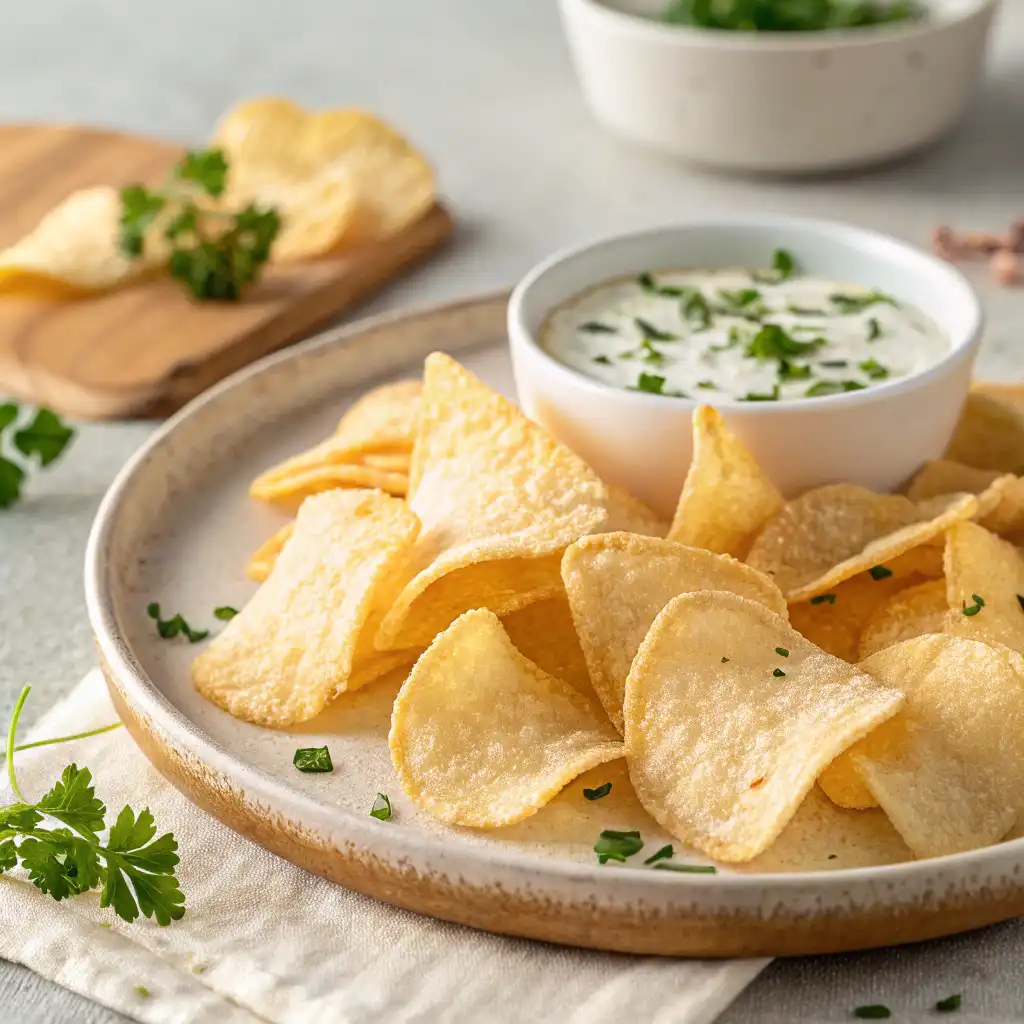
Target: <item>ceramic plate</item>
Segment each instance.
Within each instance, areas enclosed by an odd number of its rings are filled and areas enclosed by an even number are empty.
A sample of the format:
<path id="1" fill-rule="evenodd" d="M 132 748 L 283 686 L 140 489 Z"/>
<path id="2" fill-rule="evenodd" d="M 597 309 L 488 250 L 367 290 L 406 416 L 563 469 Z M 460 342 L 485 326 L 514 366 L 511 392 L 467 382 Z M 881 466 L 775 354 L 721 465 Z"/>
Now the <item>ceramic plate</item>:
<path id="1" fill-rule="evenodd" d="M 279 733 L 236 721 L 198 696 L 190 684 L 189 665 L 198 647 L 159 639 L 145 609 L 151 600 L 185 616 L 195 628 L 216 628 L 215 606 L 242 606 L 256 589 L 243 572 L 250 553 L 285 521 L 285 515 L 249 499 L 246 485 L 260 470 L 329 434 L 342 410 L 370 385 L 418 374 L 425 354 L 444 348 L 507 396 L 513 394 L 504 332 L 505 296 L 499 295 L 415 314 L 381 319 L 321 336 L 248 369 L 214 388 L 165 425 L 122 471 L 101 507 L 86 562 L 89 611 L 109 687 L 127 726 L 147 757 L 183 792 L 230 827 L 304 868 L 395 905 L 484 929 L 562 943 L 633 952 L 709 956 L 805 954 L 885 945 L 950 934 L 1024 913 L 1024 840 L 967 854 L 920 862 L 885 864 L 905 853 L 881 812 L 839 812 L 816 789 L 771 851 L 737 873 L 687 875 L 636 866 L 598 866 L 592 847 L 601 829 L 639 829 L 649 853 L 670 841 L 634 800 L 622 761 L 594 769 L 571 785 L 547 807 L 516 826 L 484 833 L 448 827 L 417 813 L 396 783 L 386 743 L 392 699 L 401 680 L 388 680 L 338 700 L 326 713 L 301 728 Z M 336 770 L 324 775 L 299 774 L 291 764 L 295 748 L 327 744 Z M 377 792 L 389 794 L 394 806 L 393 820 L 381 822 L 368 814 Z M 582 799 L 582 789 L 613 781 L 612 794 L 595 803 Z"/>

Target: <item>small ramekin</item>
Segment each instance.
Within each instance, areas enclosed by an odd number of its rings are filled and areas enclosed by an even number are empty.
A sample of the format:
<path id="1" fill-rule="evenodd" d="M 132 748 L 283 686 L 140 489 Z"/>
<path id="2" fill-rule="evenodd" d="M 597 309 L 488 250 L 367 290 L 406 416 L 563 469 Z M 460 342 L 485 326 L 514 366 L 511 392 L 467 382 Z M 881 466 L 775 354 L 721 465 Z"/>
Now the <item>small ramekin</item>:
<path id="1" fill-rule="evenodd" d="M 515 288 L 508 307 L 508 325 L 515 382 L 523 409 L 591 464 L 607 482 L 621 485 L 666 516 L 673 512 L 691 457 L 691 416 L 695 401 L 618 389 L 587 377 L 557 361 L 540 346 L 541 327 L 555 309 L 590 287 L 613 278 L 666 268 L 764 267 L 776 247 L 788 249 L 807 272 L 878 289 L 916 307 L 932 318 L 950 339 L 949 354 L 924 372 L 855 392 L 828 397 L 771 402 L 714 401 L 728 424 L 787 497 L 830 482 L 849 481 L 881 492 L 897 489 L 926 461 L 941 456 L 948 444 L 967 393 L 984 323 L 981 305 L 970 285 L 957 270 L 929 254 L 890 237 L 845 224 L 779 216 L 704 219 L 615 237 L 555 254 L 530 271 Z"/>
<path id="2" fill-rule="evenodd" d="M 983 67 L 987 41 L 998 0 L 927 0 L 931 16 L 921 22 L 836 31 L 803 33 L 759 33 L 718 31 L 663 24 L 649 16 L 663 10 L 667 0 L 560 0 L 562 19 L 572 59 L 585 98 L 596 119 L 617 135 L 704 164 L 751 172 L 804 173 L 864 166 L 908 153 L 940 137 L 960 119 Z"/>

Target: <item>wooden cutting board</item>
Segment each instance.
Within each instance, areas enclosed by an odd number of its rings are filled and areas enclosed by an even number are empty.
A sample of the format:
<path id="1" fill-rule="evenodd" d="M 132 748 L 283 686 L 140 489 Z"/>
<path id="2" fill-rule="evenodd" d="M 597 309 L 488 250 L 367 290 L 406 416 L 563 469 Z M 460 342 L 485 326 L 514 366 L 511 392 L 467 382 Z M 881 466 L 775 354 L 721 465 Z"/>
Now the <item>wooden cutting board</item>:
<path id="1" fill-rule="evenodd" d="M 97 419 L 166 415 L 229 373 L 304 336 L 436 249 L 452 232 L 452 219 L 440 204 L 404 233 L 385 242 L 307 263 L 271 268 L 240 303 L 195 302 L 178 283 L 162 277 L 93 298 L 60 301 L 0 295 L 0 393 L 48 406 L 73 417 Z M 0 247 L 11 244 L 73 190 L 93 185 L 159 181 L 181 154 L 181 148 L 158 141 L 98 130 L 30 125 L 0 127 Z"/>

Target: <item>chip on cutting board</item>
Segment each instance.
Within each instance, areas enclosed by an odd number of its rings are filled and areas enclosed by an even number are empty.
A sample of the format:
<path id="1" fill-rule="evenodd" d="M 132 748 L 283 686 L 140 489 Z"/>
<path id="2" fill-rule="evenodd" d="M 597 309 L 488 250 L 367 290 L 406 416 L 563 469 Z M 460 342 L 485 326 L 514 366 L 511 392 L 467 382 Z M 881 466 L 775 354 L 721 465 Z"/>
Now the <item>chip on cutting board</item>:
<path id="1" fill-rule="evenodd" d="M 768 519 L 782 507 L 783 498 L 743 445 L 729 432 L 717 410 L 708 406 L 699 406 L 692 415 L 693 455 L 669 534 L 670 539 L 686 545 L 744 558 L 754 537 Z"/>
<path id="2" fill-rule="evenodd" d="M 394 666 L 395 658 L 380 659 L 372 646 L 375 601 L 386 607 L 401 582 L 403 567 L 420 525 L 404 502 L 373 491 L 334 491 L 308 499 L 298 513 L 292 537 L 286 542 L 266 582 L 192 665 L 192 678 L 198 692 L 234 716 L 263 726 L 284 727 L 311 719 L 342 691 L 366 683 Z"/>
<path id="3" fill-rule="evenodd" d="M 623 744 L 600 710 L 568 684 L 542 671 L 515 648 L 495 615 L 485 609 L 466 612 L 439 635 L 419 659 L 395 700 L 389 742 L 394 766 L 406 793 L 422 810 L 446 822 L 477 828 L 492 828 L 512 824 L 534 813 L 584 770 L 623 755 Z"/>
<path id="4" fill-rule="evenodd" d="M 782 618 L 755 601 L 720 592 L 703 592 L 675 597 L 658 616 L 632 664 L 626 684 L 624 712 L 627 758 L 636 793 L 650 814 L 682 842 L 724 862 L 747 862 L 768 849 L 799 807 L 821 770 L 842 751 L 894 714 L 903 703 L 902 694 L 810 644 Z"/>
<path id="5" fill-rule="evenodd" d="M 901 711 L 842 755 L 852 761 L 899 833 L 918 857 L 929 857 L 965 851 L 998 842 L 1011 828 L 1024 802 L 1024 660 L 1016 652 L 957 637 L 933 635 L 914 638 L 873 655 L 860 666 L 878 681 L 901 691 L 906 699 Z"/>
<path id="6" fill-rule="evenodd" d="M 465 610 L 487 607 L 500 616 L 561 592 L 560 560 L 563 549 L 581 536 L 595 531 L 607 521 L 607 490 L 587 465 L 501 396 L 492 391 L 451 358 L 438 352 L 426 360 L 420 428 L 413 455 L 409 504 L 423 525 L 412 554 L 411 567 L 416 574 L 384 618 L 376 643 L 383 650 L 426 645 Z"/>
<path id="7" fill-rule="evenodd" d="M 583 538 L 568 548 L 562 560 L 562 576 L 576 628 L 595 689 L 609 717 L 621 731 L 623 727 L 622 708 L 626 678 L 635 655 L 655 618 L 670 600 L 682 593 L 703 590 L 728 591 L 759 602 L 784 618 L 787 606 L 781 593 L 770 579 L 733 558 L 669 541 L 623 533 L 612 533 Z"/>
<path id="8" fill-rule="evenodd" d="M 942 534 L 956 522 L 971 518 L 978 510 L 978 499 L 972 495 L 953 495 L 939 508 L 923 510 L 901 495 L 881 495 L 851 484 L 833 484 L 812 490 L 787 504 L 769 520 L 752 545 L 746 559 L 749 564 L 772 577 L 791 603 L 801 601 L 829 592 L 837 583 L 883 564 Z"/>
<path id="9" fill-rule="evenodd" d="M 1018 548 L 974 523 L 960 523 L 947 534 L 945 558 L 948 612 L 945 632 L 994 644 L 1001 644 L 1024 654 L 1024 556 Z"/>

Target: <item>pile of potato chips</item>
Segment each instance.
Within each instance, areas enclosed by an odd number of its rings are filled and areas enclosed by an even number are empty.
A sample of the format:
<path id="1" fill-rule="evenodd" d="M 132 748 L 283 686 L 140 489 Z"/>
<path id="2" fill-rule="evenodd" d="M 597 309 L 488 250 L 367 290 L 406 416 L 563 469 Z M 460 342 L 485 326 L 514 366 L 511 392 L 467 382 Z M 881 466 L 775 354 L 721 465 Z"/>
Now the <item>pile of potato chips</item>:
<path id="1" fill-rule="evenodd" d="M 339 696 L 401 669 L 389 738 L 393 764 L 407 794 L 419 808 L 444 822 L 481 829 L 511 825 L 536 812 L 583 771 L 622 757 L 642 808 L 686 848 L 725 864 L 751 863 L 814 812 L 813 843 L 828 849 L 828 821 L 866 814 L 883 823 L 903 857 L 933 857 L 994 843 L 1024 831 L 1024 559 L 1024 404 L 1024 389 L 980 387 L 972 393 L 948 456 L 923 468 L 903 494 L 881 495 L 840 482 L 785 501 L 712 408 L 700 407 L 693 416 L 694 456 L 673 523 L 665 524 L 633 497 L 601 481 L 585 463 L 449 357 L 429 356 L 423 379 L 379 387 L 351 408 L 331 438 L 259 476 L 251 488 L 255 498 L 299 505 L 296 519 L 257 552 L 248 571 L 263 587 L 193 665 L 198 690 L 233 716 L 282 729 L 309 720 Z"/>
<path id="2" fill-rule="evenodd" d="M 427 160 L 390 126 L 369 113 L 349 108 L 312 113 L 286 99 L 270 97 L 240 103 L 221 118 L 208 145 L 222 149 L 229 166 L 227 188 L 217 201 L 205 202 L 212 211 L 238 211 L 251 202 L 276 209 L 282 226 L 270 252 L 273 263 L 307 260 L 395 235 L 425 215 L 435 203 L 435 179 Z M 74 297 L 102 292 L 150 275 L 166 262 L 169 247 L 162 235 L 166 222 L 158 217 L 147 233 L 143 257 L 130 259 L 119 250 L 120 190 L 112 185 L 82 189 L 71 194 L 45 216 L 33 230 L 0 253 L 0 290 L 40 293 L 56 297 Z"/>

